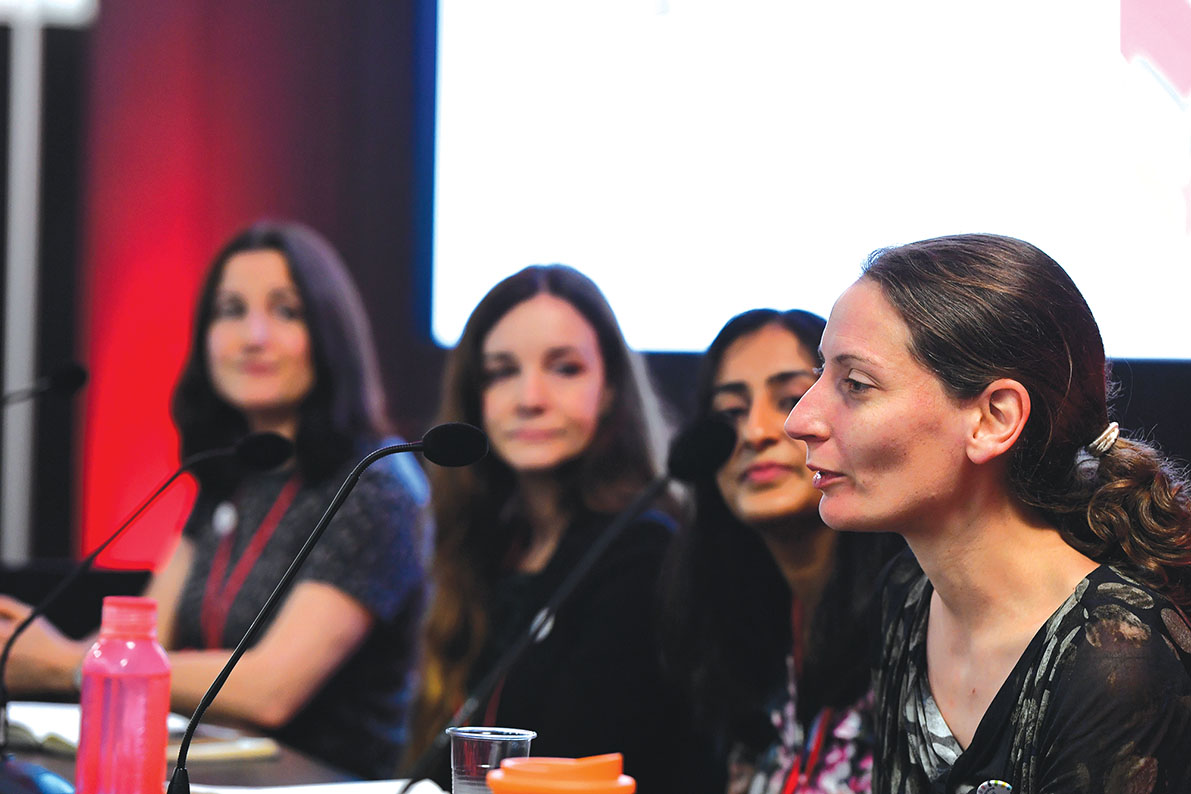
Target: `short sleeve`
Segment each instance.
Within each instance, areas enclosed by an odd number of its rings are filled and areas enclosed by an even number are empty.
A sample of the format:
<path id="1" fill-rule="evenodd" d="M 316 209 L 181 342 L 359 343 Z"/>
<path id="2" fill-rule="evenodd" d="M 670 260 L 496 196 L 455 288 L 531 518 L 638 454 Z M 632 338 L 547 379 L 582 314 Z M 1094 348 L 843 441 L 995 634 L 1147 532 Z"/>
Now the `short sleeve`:
<path id="1" fill-rule="evenodd" d="M 303 566 L 300 579 L 331 584 L 359 602 L 379 620 L 388 621 L 397 614 L 412 591 L 423 586 L 433 540 L 433 532 L 427 509 L 428 491 L 425 478 L 416 462 L 409 455 L 395 455 L 378 461 L 365 471 Z"/>
<path id="2" fill-rule="evenodd" d="M 1191 677 L 1188 673 L 1186 647 L 1179 647 L 1191 637 L 1185 621 L 1170 606 L 1137 604 L 1133 607 L 1119 600 L 1089 604 L 1081 636 L 1072 637 L 1076 649 L 1069 661 L 1055 670 L 1054 699 L 1042 739 L 1038 773 L 1039 791 L 1045 794 L 1168 794 L 1191 791 Z M 1146 595 L 1135 587 L 1131 592 Z"/>

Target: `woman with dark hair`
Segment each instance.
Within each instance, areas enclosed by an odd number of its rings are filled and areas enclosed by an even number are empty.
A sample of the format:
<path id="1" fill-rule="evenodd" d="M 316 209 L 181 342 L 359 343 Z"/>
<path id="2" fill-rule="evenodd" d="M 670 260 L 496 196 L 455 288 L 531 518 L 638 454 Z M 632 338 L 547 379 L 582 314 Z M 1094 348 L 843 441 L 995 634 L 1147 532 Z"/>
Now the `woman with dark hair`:
<path id="1" fill-rule="evenodd" d="M 819 493 L 813 488 L 804 445 L 787 437 L 782 426 L 792 407 L 815 381 L 823 319 L 806 311 L 758 309 L 740 314 L 725 325 L 704 355 L 695 402 L 700 419 L 719 415 L 735 427 L 737 448 L 715 478 L 695 484 L 696 513 L 691 526 L 679 530 L 666 561 L 662 622 L 667 671 L 681 682 L 703 727 L 714 735 L 720 756 L 729 755 L 727 792 L 868 792 L 872 755 L 869 642 L 863 618 L 875 577 L 901 544 L 896 538 L 838 534 L 824 525 L 818 514 Z M 724 785 L 707 785 L 707 790 L 725 790 Z"/>
<path id="2" fill-rule="evenodd" d="M 191 712 L 267 598 L 357 459 L 383 441 L 385 419 L 377 366 L 362 302 L 335 250 L 313 230 L 297 224 L 261 222 L 236 235 L 217 255 L 199 294 L 190 353 L 173 398 L 182 456 L 230 445 L 250 432 L 274 431 L 295 442 L 295 459 L 272 472 L 252 473 L 223 462 L 196 470 L 200 492 L 172 556 L 150 583 L 146 594 L 158 601 L 158 634 L 171 656 L 173 709 Z M 416 462 L 396 455 L 370 467 L 304 565 L 293 588 L 254 646 L 246 652 L 211 708 L 211 714 L 259 726 L 291 745 L 358 775 L 391 776 L 403 745 L 431 537 L 426 483 Z M 88 643 L 68 640 L 42 620 L 16 643 L 17 686 L 68 690 Z M 24 607 L 7 603 L 4 611 L 20 620 Z"/>
<path id="3" fill-rule="evenodd" d="M 641 359 L 628 349 L 611 308 L 595 284 L 573 268 L 553 265 L 528 267 L 497 284 L 476 307 L 446 365 L 440 420 L 475 423 L 488 433 L 492 452 L 475 466 L 432 472 L 433 507 L 439 537 L 433 569 L 436 593 L 426 625 L 421 696 L 415 713 L 413 758 L 433 741 L 465 699 L 515 640 L 620 509 L 657 474 L 662 427 Z M 672 528 L 665 517 L 653 512 L 630 525 L 615 541 L 560 610 L 544 639 L 531 645 L 476 715 L 477 724 L 535 729 L 534 755 L 584 756 L 608 752 L 624 752 L 626 772 L 638 778 L 642 791 L 664 790 L 664 776 L 672 771 L 662 743 L 665 729 L 651 619 L 654 582 Z"/>
<path id="4" fill-rule="evenodd" d="M 791 412 L 786 430 L 809 446 L 808 461 L 822 494 L 820 513 L 829 527 L 854 531 L 893 530 L 904 536 L 913 552 L 891 566 L 883 587 L 881 653 L 875 680 L 878 746 L 874 761 L 874 790 L 883 794 L 919 792 L 1185 792 L 1191 790 L 1191 634 L 1184 612 L 1191 603 L 1191 518 L 1185 481 L 1155 450 L 1124 436 L 1109 418 L 1105 356 L 1097 325 L 1084 299 L 1063 269 L 1042 251 L 1018 239 L 962 234 L 875 252 L 861 277 L 836 302 L 822 339 L 823 375 Z"/>

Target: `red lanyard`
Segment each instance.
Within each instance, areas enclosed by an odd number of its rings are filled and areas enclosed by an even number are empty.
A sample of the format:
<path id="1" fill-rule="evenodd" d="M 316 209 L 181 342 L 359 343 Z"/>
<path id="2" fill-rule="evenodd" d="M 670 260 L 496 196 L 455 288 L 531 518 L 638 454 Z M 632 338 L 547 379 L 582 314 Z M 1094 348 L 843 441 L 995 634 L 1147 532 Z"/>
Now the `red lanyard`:
<path id="1" fill-rule="evenodd" d="M 812 723 L 811 731 L 801 755 L 795 757 L 792 767 L 783 784 L 780 794 L 794 794 L 804 785 L 810 783 L 821 753 L 824 738 L 831 720 L 831 709 L 825 708 Z M 802 605 L 795 597 L 791 605 L 791 624 L 793 639 L 792 657 L 794 661 L 794 673 L 796 680 L 802 678 L 803 646 L 802 639 L 804 620 Z M 805 770 L 802 769 L 804 757 L 806 761 Z"/>
<path id="2" fill-rule="evenodd" d="M 807 761 L 805 771 L 802 770 L 802 757 L 796 757 L 782 788 L 781 794 L 792 794 L 797 791 L 805 784 L 809 784 L 820 756 L 824 739 L 831 722 L 832 712 L 831 708 L 825 708 L 814 721 L 804 752 Z"/>
<path id="3" fill-rule="evenodd" d="M 285 484 L 268 512 L 256 530 L 250 542 L 229 576 L 227 570 L 232 551 L 234 531 L 225 535 L 216 551 L 206 586 L 200 616 L 200 621 L 206 649 L 225 647 L 222 639 L 229 611 L 238 593 L 272 535 L 295 498 L 300 486 L 300 477 L 295 473 Z"/>

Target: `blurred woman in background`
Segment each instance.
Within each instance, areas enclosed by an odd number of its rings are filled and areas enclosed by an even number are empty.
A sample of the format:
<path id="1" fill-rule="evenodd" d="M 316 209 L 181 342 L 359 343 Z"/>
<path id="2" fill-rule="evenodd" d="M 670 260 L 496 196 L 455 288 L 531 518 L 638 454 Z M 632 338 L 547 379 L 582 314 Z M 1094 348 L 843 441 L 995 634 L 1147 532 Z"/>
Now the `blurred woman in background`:
<path id="1" fill-rule="evenodd" d="M 469 422 L 483 428 L 490 438 L 491 454 L 475 466 L 432 472 L 433 505 L 439 540 L 434 565 L 436 596 L 427 623 L 422 692 L 415 719 L 415 746 L 419 751 L 431 744 L 458 708 L 513 643 L 608 524 L 613 515 L 658 474 L 663 429 L 641 359 L 627 348 L 614 314 L 596 285 L 569 266 L 531 266 L 497 284 L 476 307 L 447 363 L 440 420 Z M 622 751 L 627 773 L 638 778 L 642 792 L 664 790 L 672 761 L 665 752 L 666 710 L 660 690 L 651 614 L 657 573 L 673 528 L 668 518 L 654 511 L 633 522 L 610 547 L 559 612 L 544 639 L 530 645 L 474 716 L 472 723 L 534 729 L 533 755 L 581 756 Z"/>
<path id="2" fill-rule="evenodd" d="M 369 329 L 360 298 L 336 251 L 315 231 L 297 224 L 261 222 L 236 235 L 216 256 L 198 298 L 190 353 L 174 395 L 173 413 L 183 456 L 228 446 L 252 432 L 276 432 L 295 443 L 295 458 L 274 471 L 254 474 L 222 459 L 196 469 L 199 493 L 173 554 L 152 579 L 145 594 L 158 600 L 158 637 L 170 653 L 173 710 L 190 713 L 238 643 L 358 457 L 380 444 L 385 434 L 384 403 Z M 384 777 L 392 774 L 403 745 L 419 623 L 424 606 L 432 529 L 425 509 L 429 493 L 419 467 L 408 456 L 392 456 L 369 468 L 303 567 L 297 581 L 254 646 L 246 652 L 210 710 L 210 715 L 258 726 L 292 746 L 361 776 Z M 14 689 L 70 691 L 89 642 L 69 640 L 41 619 L 17 641 L 8 674 Z M 28 612 L 26 606 L 6 599 L 0 603 L 8 630 Z"/>
<path id="3" fill-rule="evenodd" d="M 897 538 L 836 534 L 818 516 L 819 495 L 806 464 L 806 445 L 789 438 L 782 429 L 788 413 L 816 380 L 823 320 L 807 311 L 758 309 L 736 316 L 720 331 L 704 357 L 696 394 L 698 415 L 722 417 L 736 429 L 737 444 L 732 456 L 714 478 L 695 484 L 695 521 L 679 532 L 667 560 L 662 620 L 668 671 L 680 681 L 702 726 L 713 734 L 728 780 L 726 790 L 738 794 L 869 791 L 872 756 L 869 631 L 864 620 L 874 580 L 900 544 Z M 706 790 L 725 790 L 719 783 Z"/>

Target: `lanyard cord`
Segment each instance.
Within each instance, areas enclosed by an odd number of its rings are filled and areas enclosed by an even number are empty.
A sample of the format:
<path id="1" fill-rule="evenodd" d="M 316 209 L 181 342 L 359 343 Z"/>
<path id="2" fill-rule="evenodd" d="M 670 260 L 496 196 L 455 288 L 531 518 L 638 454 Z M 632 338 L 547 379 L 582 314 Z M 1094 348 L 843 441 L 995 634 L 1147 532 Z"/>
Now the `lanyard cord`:
<path id="1" fill-rule="evenodd" d="M 228 533 L 221 541 L 215 555 L 205 589 L 200 618 L 206 648 L 219 648 L 224 646 L 222 639 L 230 610 L 233 603 L 248 576 L 280 522 L 294 500 L 300 487 L 300 477 L 296 472 L 282 488 L 269 511 L 255 531 L 249 544 L 229 575 L 227 569 L 231 556 L 234 533 Z"/>
<path id="2" fill-rule="evenodd" d="M 832 712 L 831 708 L 825 708 L 816 718 L 812 725 L 812 730 L 803 749 L 803 755 L 796 757 L 789 773 L 786 778 L 782 788 L 782 794 L 792 794 L 811 782 L 820 757 L 826 733 L 831 722 Z M 801 769 L 803 757 L 807 758 L 805 770 Z"/>

